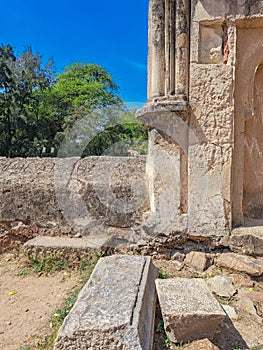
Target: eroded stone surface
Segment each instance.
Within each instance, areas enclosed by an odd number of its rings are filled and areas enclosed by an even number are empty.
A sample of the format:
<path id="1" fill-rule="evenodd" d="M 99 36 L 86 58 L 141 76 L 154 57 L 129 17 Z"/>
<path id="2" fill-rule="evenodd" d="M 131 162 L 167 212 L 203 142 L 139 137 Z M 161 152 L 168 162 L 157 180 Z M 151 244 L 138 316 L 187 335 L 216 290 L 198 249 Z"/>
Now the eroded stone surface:
<path id="1" fill-rule="evenodd" d="M 197 271 L 202 272 L 206 270 L 212 263 L 213 259 L 205 253 L 201 252 L 193 251 L 186 255 L 185 261 L 184 259 L 185 264 L 186 264 Z"/>
<path id="2" fill-rule="evenodd" d="M 90 279 L 81 292 L 75 305 L 70 313 L 65 320 L 59 332 L 55 345 L 55 350 L 64 350 L 69 349 L 75 350 L 84 349 L 135 350 L 150 350 L 152 345 L 154 315 L 155 303 L 155 294 L 154 281 L 157 275 L 157 269 L 152 265 L 150 257 L 128 256 L 124 256 L 116 255 L 111 257 L 101 258 L 94 270 Z"/>
<path id="3" fill-rule="evenodd" d="M 263 261 L 262 259 L 258 259 L 233 253 L 224 253 L 220 255 L 220 257 L 216 260 L 216 264 L 223 267 L 246 273 L 253 276 L 261 276 L 263 273 Z"/>
<path id="4" fill-rule="evenodd" d="M 230 279 L 223 276 L 217 276 L 210 278 L 207 282 L 207 284 L 211 291 L 219 296 L 223 297 L 227 297 L 229 298 L 231 297 L 235 294 L 237 290 L 232 283 Z"/>
<path id="5" fill-rule="evenodd" d="M 233 230 L 231 235 L 230 238 L 230 249 L 234 251 L 240 252 L 246 254 L 257 256 L 263 256 L 263 226 L 255 226 L 253 227 L 247 227 L 237 228 Z"/>
<path id="6" fill-rule="evenodd" d="M 55 235 L 79 232 L 83 235 L 88 235 L 94 228 L 94 223 L 123 227 L 132 226 L 135 222 L 139 223 L 143 213 L 148 206 L 147 191 L 145 183 L 145 157 L 88 157 L 83 159 L 77 158 L 11 158 L 0 158 L 0 221 L 18 221 L 35 223 L 38 228 L 39 234 L 46 235 Z"/>
<path id="7" fill-rule="evenodd" d="M 157 292 L 164 321 L 165 326 L 165 330 L 169 338 L 174 342 L 185 342 L 203 338 L 207 338 L 212 339 L 215 332 L 220 323 L 225 319 L 225 314 L 221 307 L 208 288 L 204 280 L 200 279 L 191 279 L 180 278 L 176 279 L 166 279 L 168 280 L 157 279 L 156 282 Z"/>
<path id="8" fill-rule="evenodd" d="M 63 258 L 69 259 L 73 264 L 75 259 L 78 264 L 79 260 L 83 258 L 91 253 L 100 253 L 104 252 L 107 248 L 108 238 L 107 236 L 101 237 L 97 236 L 88 238 L 80 238 L 60 237 L 42 236 L 38 236 L 24 243 L 23 249 L 29 256 L 40 257 L 51 257 L 55 255 Z"/>
<path id="9" fill-rule="evenodd" d="M 219 348 L 212 343 L 209 339 L 204 339 L 196 341 L 195 341 L 190 344 L 187 345 L 182 348 L 185 350 L 219 350 Z"/>

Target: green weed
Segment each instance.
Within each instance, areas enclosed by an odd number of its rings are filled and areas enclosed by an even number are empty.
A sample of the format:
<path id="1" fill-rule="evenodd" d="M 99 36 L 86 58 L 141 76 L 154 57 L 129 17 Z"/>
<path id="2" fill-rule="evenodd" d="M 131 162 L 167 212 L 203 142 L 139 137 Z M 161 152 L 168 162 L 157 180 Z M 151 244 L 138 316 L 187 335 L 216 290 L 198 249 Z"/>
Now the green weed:
<path id="1" fill-rule="evenodd" d="M 160 269 L 159 272 L 159 278 L 162 279 L 167 279 L 168 277 L 168 275 L 164 270 Z"/>

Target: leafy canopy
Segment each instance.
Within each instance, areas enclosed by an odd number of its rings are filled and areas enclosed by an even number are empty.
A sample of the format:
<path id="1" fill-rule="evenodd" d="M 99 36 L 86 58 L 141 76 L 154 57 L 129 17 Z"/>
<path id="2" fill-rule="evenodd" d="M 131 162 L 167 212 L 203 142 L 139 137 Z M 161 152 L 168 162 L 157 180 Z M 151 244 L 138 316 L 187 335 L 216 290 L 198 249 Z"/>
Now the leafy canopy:
<path id="1" fill-rule="evenodd" d="M 69 137 L 73 143 L 69 145 L 62 156 L 69 156 L 82 153 L 82 156 L 106 154 L 108 149 L 113 149 L 119 155 L 128 155 L 128 149 L 132 147 L 144 154 L 146 149 L 145 142 L 147 135 L 146 129 L 135 119 L 135 111 L 127 111 L 119 94 L 119 89 L 112 77 L 105 69 L 95 63 L 73 63 L 65 68 L 63 72 L 56 75 L 53 61 L 49 60 L 45 65 L 39 53 L 34 51 L 29 47 L 19 56 L 10 45 L 0 45 L 0 155 L 10 157 L 20 156 L 24 157 L 31 156 L 55 156 L 60 148 L 61 143 L 65 138 Z"/>

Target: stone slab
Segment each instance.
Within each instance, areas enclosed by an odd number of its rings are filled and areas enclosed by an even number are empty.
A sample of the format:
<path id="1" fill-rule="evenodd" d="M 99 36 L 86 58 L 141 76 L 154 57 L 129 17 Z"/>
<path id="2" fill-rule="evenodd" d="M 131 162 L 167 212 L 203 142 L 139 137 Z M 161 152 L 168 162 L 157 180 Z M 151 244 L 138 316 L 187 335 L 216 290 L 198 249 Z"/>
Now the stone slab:
<path id="1" fill-rule="evenodd" d="M 40 247 L 48 249 L 51 248 L 66 248 L 86 250 L 91 249 L 100 249 L 107 241 L 108 237 L 81 238 L 60 237 L 42 236 L 38 236 L 28 241 L 24 244 L 24 248 L 35 247 Z"/>
<path id="2" fill-rule="evenodd" d="M 234 229 L 231 234 L 230 239 L 230 248 L 231 250 L 245 254 L 256 256 L 263 256 L 263 226 L 251 226 L 249 227 L 242 227 Z"/>
<path id="3" fill-rule="evenodd" d="M 38 236 L 26 242 L 23 247 L 24 252 L 30 256 L 41 258 L 49 258 L 55 256 L 65 260 L 65 259 L 73 265 L 80 262 L 80 260 L 92 255 L 93 254 L 102 253 L 107 249 L 108 237 L 104 236 L 87 237 L 83 238 L 58 237 L 44 236 Z"/>
<path id="4" fill-rule="evenodd" d="M 204 280 L 200 279 L 193 279 L 180 278 L 176 279 L 169 279 L 165 280 L 157 279 L 156 282 L 157 292 L 160 304 L 162 315 L 164 320 L 165 330 L 170 340 L 175 343 L 184 342 L 205 338 L 212 339 L 216 330 L 219 325 L 225 318 L 225 314 L 220 305 L 211 293 Z"/>
<path id="5" fill-rule="evenodd" d="M 222 253 L 216 261 L 216 264 L 219 266 L 224 267 L 235 270 L 240 272 L 244 272 L 250 275 L 255 276 L 261 276 L 263 273 L 263 259 L 260 258 L 256 259 L 248 256 L 244 256 L 239 254 L 233 253 Z"/>
<path id="6" fill-rule="evenodd" d="M 114 350 L 148 350 L 152 349 L 156 296 L 154 282 L 157 275 L 157 270 L 153 265 L 150 257 L 134 256 L 115 255 L 110 257 L 101 258 L 95 268 L 89 280 L 82 290 L 73 308 L 65 320 L 58 334 L 55 344 L 54 350 L 64 350 L 69 349 L 73 350 L 90 349 L 97 350 L 101 349 Z"/>
<path id="7" fill-rule="evenodd" d="M 207 280 L 207 284 L 210 290 L 217 295 L 223 297 L 229 298 L 233 296 L 237 291 L 237 290 L 232 283 L 232 282 L 229 278 L 222 276 L 218 276 L 215 276 Z"/>

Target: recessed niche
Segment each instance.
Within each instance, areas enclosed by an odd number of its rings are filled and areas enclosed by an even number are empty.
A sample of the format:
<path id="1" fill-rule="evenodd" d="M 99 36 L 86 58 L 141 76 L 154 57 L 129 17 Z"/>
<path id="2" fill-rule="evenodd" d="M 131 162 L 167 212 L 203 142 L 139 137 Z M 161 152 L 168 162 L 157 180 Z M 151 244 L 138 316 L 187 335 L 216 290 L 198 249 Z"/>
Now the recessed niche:
<path id="1" fill-rule="evenodd" d="M 200 24 L 200 28 L 199 32 L 200 34 L 199 43 L 199 63 L 212 64 L 223 64 L 223 29 L 221 23 L 217 23 L 213 24 L 206 25 Z"/>

